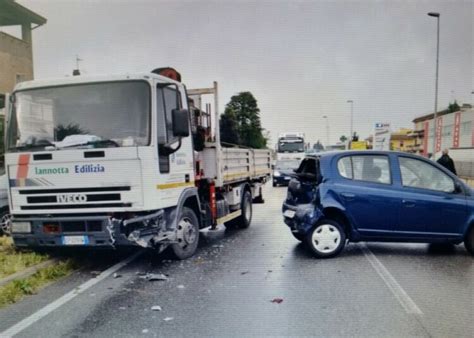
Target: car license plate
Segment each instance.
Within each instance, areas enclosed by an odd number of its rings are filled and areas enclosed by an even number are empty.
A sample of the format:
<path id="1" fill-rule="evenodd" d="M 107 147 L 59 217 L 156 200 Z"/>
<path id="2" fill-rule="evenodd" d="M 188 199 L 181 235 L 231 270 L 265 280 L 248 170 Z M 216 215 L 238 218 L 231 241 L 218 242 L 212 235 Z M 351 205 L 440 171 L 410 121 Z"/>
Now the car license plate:
<path id="1" fill-rule="evenodd" d="M 292 177 L 286 177 L 283 179 L 288 180 L 292 179 L 290 178 Z"/>
<path id="2" fill-rule="evenodd" d="M 294 217 L 296 212 L 292 210 L 286 210 L 283 215 L 285 216 L 283 217 L 292 218 Z"/>
<path id="3" fill-rule="evenodd" d="M 62 244 L 65 245 L 85 245 L 89 244 L 89 241 L 88 236 L 63 236 L 62 239 Z"/>

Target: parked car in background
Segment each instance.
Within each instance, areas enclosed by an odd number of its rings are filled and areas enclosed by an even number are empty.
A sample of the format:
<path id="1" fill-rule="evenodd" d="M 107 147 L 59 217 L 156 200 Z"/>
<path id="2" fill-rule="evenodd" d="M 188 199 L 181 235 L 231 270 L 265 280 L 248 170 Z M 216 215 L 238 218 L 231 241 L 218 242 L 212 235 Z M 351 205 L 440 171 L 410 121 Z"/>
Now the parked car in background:
<path id="1" fill-rule="evenodd" d="M 6 174 L 2 173 L 0 176 L 0 235 L 11 235 L 11 226 L 10 219 L 11 219 L 8 202 L 8 179 Z"/>
<path id="2" fill-rule="evenodd" d="M 275 164 L 273 172 L 273 186 L 275 187 L 278 185 L 288 185 L 292 174 L 294 174 L 294 170 L 298 168 L 301 161 L 299 160 L 278 160 Z"/>
<path id="3" fill-rule="evenodd" d="M 436 163 L 419 156 L 396 152 L 362 151 L 343 151 L 307 157 L 301 163 L 289 185 L 287 197 L 283 205 L 284 220 L 296 238 L 305 242 L 316 257 L 334 257 L 342 251 L 347 240 L 352 242 L 367 241 L 409 242 L 458 244 L 464 242 L 466 249 L 474 255 L 474 191 L 449 171 Z"/>

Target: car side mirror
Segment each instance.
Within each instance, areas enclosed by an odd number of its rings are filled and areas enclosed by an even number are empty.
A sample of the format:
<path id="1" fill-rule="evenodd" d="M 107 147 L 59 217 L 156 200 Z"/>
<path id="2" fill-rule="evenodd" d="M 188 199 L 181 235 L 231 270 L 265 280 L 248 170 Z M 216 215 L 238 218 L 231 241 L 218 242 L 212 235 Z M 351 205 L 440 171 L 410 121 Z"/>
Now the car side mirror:
<path id="1" fill-rule="evenodd" d="M 172 112 L 172 121 L 173 133 L 175 137 L 187 137 L 190 135 L 189 126 L 189 115 L 188 110 L 180 109 L 173 109 Z"/>

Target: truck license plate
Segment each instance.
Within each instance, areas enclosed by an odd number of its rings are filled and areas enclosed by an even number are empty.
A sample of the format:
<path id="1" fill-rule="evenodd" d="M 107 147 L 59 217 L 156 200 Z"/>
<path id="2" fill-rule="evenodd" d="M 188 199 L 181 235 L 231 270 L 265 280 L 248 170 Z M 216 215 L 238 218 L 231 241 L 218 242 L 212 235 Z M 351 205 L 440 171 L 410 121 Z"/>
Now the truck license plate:
<path id="1" fill-rule="evenodd" d="M 290 218 L 293 218 L 294 217 L 296 212 L 292 210 L 287 210 L 283 213 L 284 217 Z"/>
<path id="2" fill-rule="evenodd" d="M 62 239 L 62 244 L 65 245 L 85 245 L 89 244 L 89 241 L 88 236 L 63 236 Z"/>

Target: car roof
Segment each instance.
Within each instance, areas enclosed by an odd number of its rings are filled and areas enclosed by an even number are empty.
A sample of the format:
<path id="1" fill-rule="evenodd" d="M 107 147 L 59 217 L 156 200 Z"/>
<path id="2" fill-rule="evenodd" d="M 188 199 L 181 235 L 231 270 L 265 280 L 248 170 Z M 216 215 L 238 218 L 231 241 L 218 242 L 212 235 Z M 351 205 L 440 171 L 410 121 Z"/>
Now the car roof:
<path id="1" fill-rule="evenodd" d="M 388 155 L 392 154 L 415 158 L 421 158 L 428 159 L 419 155 L 404 152 L 396 151 L 389 151 L 367 150 L 338 150 L 340 151 L 335 151 L 321 152 L 317 154 L 309 154 L 304 157 L 307 158 L 313 158 L 330 159 L 334 157 L 354 155 Z"/>

